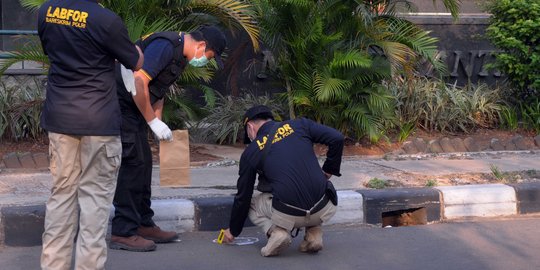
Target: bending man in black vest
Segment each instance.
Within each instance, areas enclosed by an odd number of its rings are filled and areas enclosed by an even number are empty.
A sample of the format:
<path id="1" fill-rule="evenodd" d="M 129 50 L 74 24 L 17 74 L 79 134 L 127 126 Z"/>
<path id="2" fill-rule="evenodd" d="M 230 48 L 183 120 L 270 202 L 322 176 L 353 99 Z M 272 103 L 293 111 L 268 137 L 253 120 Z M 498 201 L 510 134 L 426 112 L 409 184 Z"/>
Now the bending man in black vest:
<path id="1" fill-rule="evenodd" d="M 154 213 L 151 207 L 151 185 L 152 163 L 151 149 L 147 140 L 149 126 L 159 140 L 172 140 L 172 133 L 168 126 L 160 120 L 163 107 L 164 98 L 170 87 L 178 78 L 188 63 L 196 67 L 201 67 L 207 65 L 209 59 L 214 58 L 220 68 L 224 65 L 220 57 L 226 45 L 226 40 L 224 34 L 214 26 L 203 26 L 190 33 L 174 32 L 159 32 L 144 37 L 136 43 L 143 51 L 147 57 L 142 69 L 134 73 L 136 94 L 134 96 L 126 89 L 121 74 L 121 66 L 117 65 L 116 79 L 119 99 L 122 115 L 121 137 L 123 150 L 122 159 L 114 201 L 115 215 L 112 221 L 112 234 L 110 248 L 134 251 L 151 251 L 156 249 L 155 243 L 165 243 L 177 239 L 177 232 L 163 231 L 152 220 Z"/>
<path id="2" fill-rule="evenodd" d="M 245 143 L 251 142 L 241 156 L 237 187 L 238 191 L 235 197 L 230 222 L 230 228 L 225 231 L 224 242 L 230 242 L 241 233 L 245 220 L 248 216 L 253 223 L 261 228 L 269 238 L 266 246 L 261 249 L 261 256 L 276 256 L 291 243 L 291 231 L 296 228 L 306 228 L 305 238 L 298 249 L 302 252 L 315 253 L 323 248 L 321 224 L 329 220 L 336 213 L 337 199 L 336 191 L 328 179 L 333 175 L 341 176 L 340 169 L 344 140 L 343 135 L 336 130 L 304 118 L 274 123 L 272 112 L 268 107 L 260 105 L 251 108 L 245 113 L 244 127 L 246 131 Z M 326 160 L 321 168 L 313 148 L 313 143 L 321 143 L 329 146 Z M 255 180 L 258 173 L 259 175 L 257 190 L 263 192 L 252 198 Z"/>

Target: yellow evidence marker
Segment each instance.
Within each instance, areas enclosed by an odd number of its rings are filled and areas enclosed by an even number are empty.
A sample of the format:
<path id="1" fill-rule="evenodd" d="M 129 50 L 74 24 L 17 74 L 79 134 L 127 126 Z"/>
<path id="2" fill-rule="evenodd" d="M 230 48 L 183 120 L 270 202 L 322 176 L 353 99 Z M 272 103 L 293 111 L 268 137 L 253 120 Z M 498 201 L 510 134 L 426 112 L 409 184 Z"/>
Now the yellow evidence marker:
<path id="1" fill-rule="evenodd" d="M 224 243 L 223 242 L 224 236 L 224 229 L 221 229 L 217 239 L 217 243 L 220 244 Z"/>

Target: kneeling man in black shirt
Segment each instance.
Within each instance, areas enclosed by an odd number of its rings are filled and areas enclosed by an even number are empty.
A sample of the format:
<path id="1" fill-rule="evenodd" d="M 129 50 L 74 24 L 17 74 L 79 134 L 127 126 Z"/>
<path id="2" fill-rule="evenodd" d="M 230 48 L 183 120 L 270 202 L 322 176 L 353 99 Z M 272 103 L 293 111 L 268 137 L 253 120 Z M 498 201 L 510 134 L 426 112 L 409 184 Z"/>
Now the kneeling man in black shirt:
<path id="1" fill-rule="evenodd" d="M 230 222 L 230 228 L 225 231 L 224 243 L 232 242 L 241 232 L 247 215 L 253 223 L 262 228 L 269 238 L 266 246 L 261 249 L 261 256 L 276 256 L 291 244 L 291 232 L 296 228 L 306 228 L 305 238 L 298 249 L 302 252 L 315 253 L 323 248 L 321 224 L 329 219 L 335 214 L 337 206 L 337 198 L 335 189 L 329 179 L 332 175 L 341 176 L 340 169 L 344 141 L 344 137 L 339 131 L 304 118 L 279 122 L 275 122 L 271 111 L 267 106 L 259 105 L 251 108 L 246 112 L 244 120 L 245 136 L 245 143 L 251 142 L 241 156 L 237 187 L 238 191 L 235 197 Z M 321 169 L 313 148 L 314 143 L 324 144 L 329 147 L 326 160 Z M 260 175 L 257 190 L 262 192 L 252 198 L 256 175 Z"/>

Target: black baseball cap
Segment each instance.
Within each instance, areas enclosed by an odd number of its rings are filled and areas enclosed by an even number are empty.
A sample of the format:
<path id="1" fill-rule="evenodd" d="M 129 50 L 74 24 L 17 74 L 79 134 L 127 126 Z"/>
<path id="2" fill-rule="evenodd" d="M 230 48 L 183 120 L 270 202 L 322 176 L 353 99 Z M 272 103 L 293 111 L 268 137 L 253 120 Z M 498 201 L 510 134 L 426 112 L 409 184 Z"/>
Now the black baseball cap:
<path id="1" fill-rule="evenodd" d="M 225 49 L 227 44 L 226 38 L 223 32 L 218 28 L 214 26 L 208 25 L 202 25 L 194 31 L 202 34 L 202 38 L 206 41 L 207 46 L 207 50 L 209 49 L 214 52 L 214 58 L 219 68 L 222 69 L 224 65 L 221 56 Z"/>
<path id="2" fill-rule="evenodd" d="M 247 122 L 252 120 L 259 119 L 270 119 L 274 120 L 274 117 L 272 112 L 270 108 L 264 105 L 256 105 L 247 110 L 245 114 L 244 113 L 244 118 L 243 122 L 245 133 L 244 140 L 244 144 L 249 144 L 251 141 L 248 136 L 247 131 Z"/>

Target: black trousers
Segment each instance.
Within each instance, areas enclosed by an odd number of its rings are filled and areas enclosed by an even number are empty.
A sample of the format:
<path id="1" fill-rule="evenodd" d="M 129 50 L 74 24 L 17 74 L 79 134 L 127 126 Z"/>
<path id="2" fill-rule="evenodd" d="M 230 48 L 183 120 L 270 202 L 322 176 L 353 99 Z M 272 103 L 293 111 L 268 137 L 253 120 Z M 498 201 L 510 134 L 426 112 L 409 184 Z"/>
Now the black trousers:
<path id="1" fill-rule="evenodd" d="M 155 224 L 152 219 L 154 215 L 151 205 L 151 188 L 152 158 L 150 146 L 148 142 L 148 127 L 146 122 L 142 116 L 138 111 L 126 111 L 124 106 L 122 109 L 122 120 L 121 137 L 123 150 L 122 151 L 122 160 L 117 183 L 116 191 L 113 202 L 115 209 L 115 214 L 112 220 L 112 234 L 125 237 L 135 235 L 139 226 L 154 226 Z"/>

